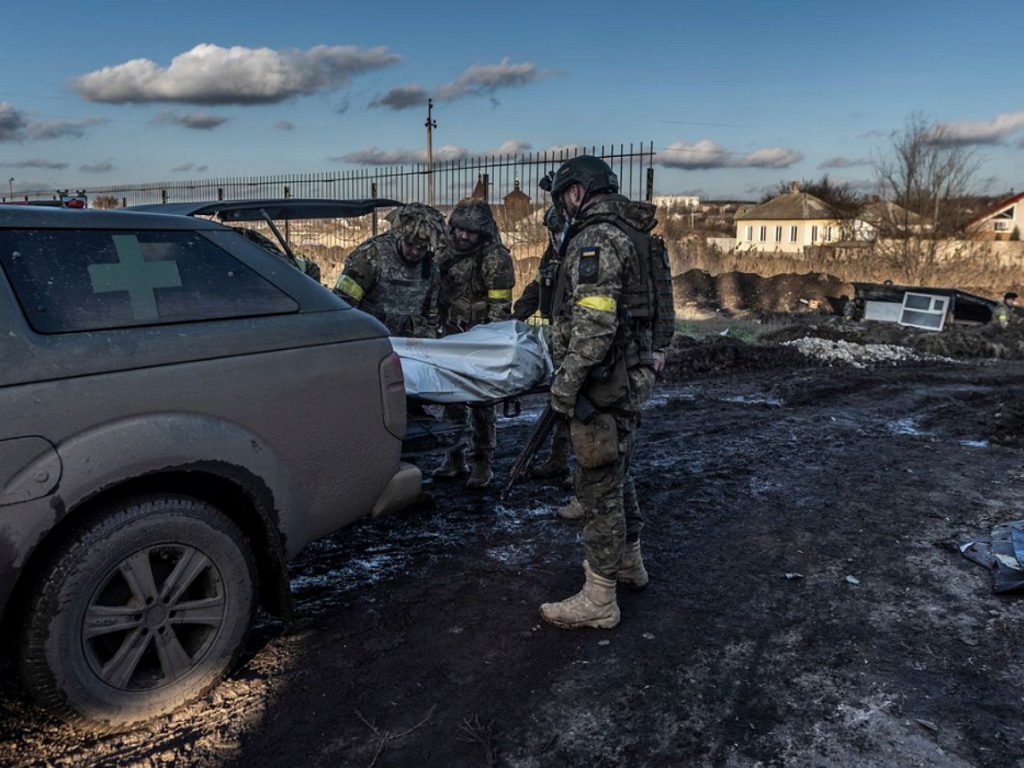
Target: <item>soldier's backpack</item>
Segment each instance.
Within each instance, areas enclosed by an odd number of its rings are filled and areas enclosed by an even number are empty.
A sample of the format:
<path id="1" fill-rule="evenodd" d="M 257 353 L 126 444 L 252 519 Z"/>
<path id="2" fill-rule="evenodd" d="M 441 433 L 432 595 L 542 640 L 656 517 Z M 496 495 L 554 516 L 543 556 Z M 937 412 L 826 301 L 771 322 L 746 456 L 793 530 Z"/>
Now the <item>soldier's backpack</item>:
<path id="1" fill-rule="evenodd" d="M 638 284 L 627 288 L 622 295 L 622 301 L 629 313 L 631 319 L 645 322 L 652 329 L 653 349 L 658 350 L 668 347 L 675 331 L 674 295 L 670 263 L 666 245 L 662 237 L 636 228 L 619 216 L 599 216 L 586 219 L 587 226 L 600 222 L 612 223 L 629 236 L 638 255 Z"/>

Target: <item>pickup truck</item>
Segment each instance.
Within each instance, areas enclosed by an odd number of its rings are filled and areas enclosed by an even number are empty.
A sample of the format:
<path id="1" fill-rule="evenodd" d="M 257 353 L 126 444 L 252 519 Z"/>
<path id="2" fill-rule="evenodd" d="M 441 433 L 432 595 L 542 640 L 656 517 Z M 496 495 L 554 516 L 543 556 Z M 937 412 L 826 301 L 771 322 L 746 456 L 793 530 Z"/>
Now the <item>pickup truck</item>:
<path id="1" fill-rule="evenodd" d="M 365 516 L 395 511 L 419 497 L 421 471 L 400 460 L 407 412 L 402 370 L 381 323 L 354 309 L 289 264 L 231 229 L 203 218 L 162 214 L 0 205 L 0 445 L 0 636 L 11 638 L 25 688 L 61 718 L 93 730 L 116 729 L 169 711 L 211 689 L 230 666 L 259 603 L 273 613 L 287 613 L 290 601 L 285 565 L 306 544 Z"/>

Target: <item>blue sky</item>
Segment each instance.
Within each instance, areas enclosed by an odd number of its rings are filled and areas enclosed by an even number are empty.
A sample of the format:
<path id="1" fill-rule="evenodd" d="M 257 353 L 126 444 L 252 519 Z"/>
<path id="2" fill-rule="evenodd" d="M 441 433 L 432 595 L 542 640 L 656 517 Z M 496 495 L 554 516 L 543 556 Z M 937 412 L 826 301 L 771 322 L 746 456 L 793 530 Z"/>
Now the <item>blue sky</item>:
<path id="1" fill-rule="evenodd" d="M 173 3 L 52 1 L 4 3 L 0 45 L 0 173 L 5 194 L 11 177 L 17 190 L 92 187 L 134 182 L 332 170 L 417 156 L 425 147 L 422 98 L 435 97 L 435 152 L 455 155 L 496 150 L 652 141 L 658 151 L 656 192 L 754 199 L 781 180 L 830 176 L 865 188 L 874 176 L 870 163 L 913 112 L 945 126 L 982 160 L 979 174 L 992 194 L 1024 186 L 1024 103 L 1016 70 L 1005 68 L 1018 48 L 1024 5 L 1020 0 L 831 3 L 786 1 L 693 3 L 531 2 L 379 2 L 177 0 Z"/>

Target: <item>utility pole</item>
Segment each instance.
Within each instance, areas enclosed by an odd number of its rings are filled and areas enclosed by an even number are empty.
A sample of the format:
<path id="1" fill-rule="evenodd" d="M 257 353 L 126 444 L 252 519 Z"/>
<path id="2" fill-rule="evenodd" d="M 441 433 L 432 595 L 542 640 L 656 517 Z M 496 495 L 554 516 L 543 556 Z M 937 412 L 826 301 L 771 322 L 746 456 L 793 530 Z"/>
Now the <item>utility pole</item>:
<path id="1" fill-rule="evenodd" d="M 437 123 L 432 117 L 432 99 L 428 99 L 428 112 L 425 124 L 426 129 L 427 147 L 427 173 L 428 185 L 427 189 L 428 195 L 428 204 L 432 206 L 434 201 L 434 186 L 432 172 L 432 130 L 437 127 Z"/>

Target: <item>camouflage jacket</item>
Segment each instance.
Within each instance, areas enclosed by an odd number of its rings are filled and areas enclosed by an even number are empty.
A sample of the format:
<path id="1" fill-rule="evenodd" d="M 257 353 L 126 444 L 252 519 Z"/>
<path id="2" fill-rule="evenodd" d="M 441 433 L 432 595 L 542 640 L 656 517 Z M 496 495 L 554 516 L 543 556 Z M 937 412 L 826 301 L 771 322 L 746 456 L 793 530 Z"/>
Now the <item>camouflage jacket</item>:
<path id="1" fill-rule="evenodd" d="M 509 251 L 499 243 L 488 241 L 467 252 L 460 252 L 451 247 L 444 252 L 439 260 L 441 279 L 440 301 L 446 333 L 454 333 L 464 331 L 479 324 L 510 319 L 512 290 L 514 283 L 513 263 Z"/>
<path id="2" fill-rule="evenodd" d="M 588 224 L 587 219 L 611 216 L 620 217 L 637 229 L 645 230 L 654 218 L 654 205 L 632 201 L 619 195 L 610 195 L 590 205 L 577 216 L 568 234 L 563 253 L 562 271 L 566 282 L 563 305 L 553 308 L 552 352 L 554 359 L 561 361 L 551 388 L 552 393 L 567 401 L 575 401 L 592 367 L 604 362 L 617 338 L 630 365 L 639 364 L 641 360 L 651 359 L 651 331 L 625 321 L 619 303 L 624 292 L 635 287 L 638 277 L 637 253 L 630 238 L 622 229 L 607 221 Z"/>
<path id="3" fill-rule="evenodd" d="M 433 257 L 429 255 L 419 262 L 410 265 L 399 256 L 397 238 L 389 232 L 377 236 L 363 243 L 350 254 L 334 289 L 336 293 L 352 305 L 375 316 L 385 324 L 392 336 L 417 337 L 437 337 L 439 322 L 438 294 L 440 285 L 440 274 Z"/>

